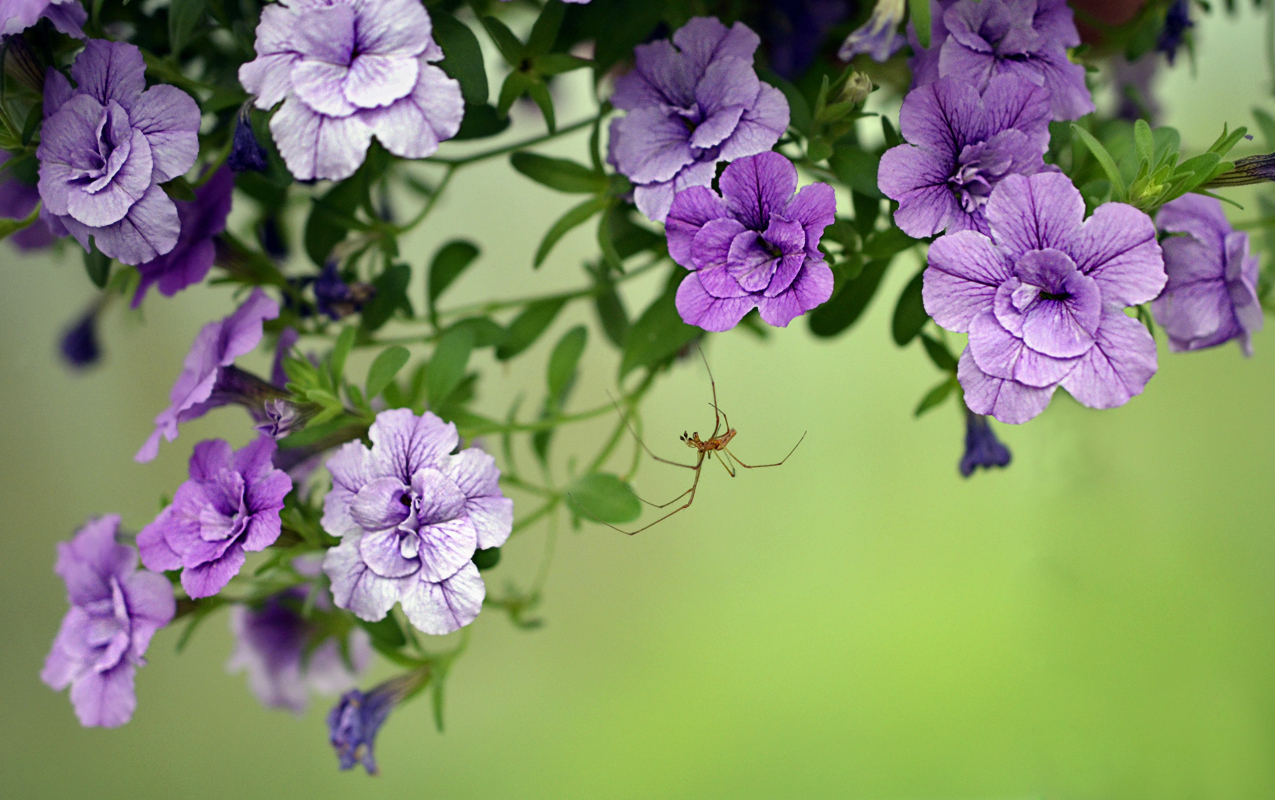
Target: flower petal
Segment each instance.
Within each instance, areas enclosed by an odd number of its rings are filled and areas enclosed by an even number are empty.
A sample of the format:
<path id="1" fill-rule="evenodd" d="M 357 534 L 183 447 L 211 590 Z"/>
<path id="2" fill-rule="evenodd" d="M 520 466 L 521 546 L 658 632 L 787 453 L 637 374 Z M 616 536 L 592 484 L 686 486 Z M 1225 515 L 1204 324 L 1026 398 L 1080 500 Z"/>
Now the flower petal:
<path id="1" fill-rule="evenodd" d="M 467 562 L 461 569 L 444 581 L 435 583 L 422 580 L 413 580 L 402 596 L 403 612 L 414 627 L 428 634 L 440 635 L 452 632 L 472 622 L 480 612 L 485 594 L 485 585 L 477 569 L 472 562 Z"/>
<path id="2" fill-rule="evenodd" d="M 1127 316 L 1117 306 L 1107 305 L 1104 309 L 1095 344 L 1062 382 L 1062 386 L 1079 402 L 1093 408 L 1110 408 L 1122 405 L 1142 391 L 1157 369 L 1157 358 L 1154 340 L 1143 324 Z"/>
<path id="3" fill-rule="evenodd" d="M 1001 250 L 986 236 L 974 231 L 962 231 L 941 237 L 930 246 L 928 266 L 923 277 L 923 302 L 926 310 L 939 326 L 954 331 L 966 331 L 972 319 L 984 310 L 992 308 L 998 286 L 1012 276 L 1012 265 Z"/>
<path id="4" fill-rule="evenodd" d="M 1038 415 L 1048 404 L 1057 385 L 1041 388 L 1031 387 L 1013 380 L 1001 379 L 987 375 L 978 368 L 968 346 L 960 358 L 958 365 L 958 379 L 964 391 L 964 399 L 968 408 L 975 413 L 993 416 L 1000 421 L 1011 424 L 1023 423 Z"/>

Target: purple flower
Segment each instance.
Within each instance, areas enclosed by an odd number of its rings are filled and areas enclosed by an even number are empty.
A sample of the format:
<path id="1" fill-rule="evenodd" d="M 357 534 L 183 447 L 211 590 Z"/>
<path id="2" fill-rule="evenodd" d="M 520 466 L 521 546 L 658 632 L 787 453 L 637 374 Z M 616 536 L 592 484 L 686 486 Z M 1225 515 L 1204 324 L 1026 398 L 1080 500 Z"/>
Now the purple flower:
<path id="1" fill-rule="evenodd" d="M 366 693 L 355 689 L 346 693 L 330 711 L 327 720 L 330 733 L 330 742 L 339 757 L 339 769 L 347 770 L 361 763 L 369 775 L 377 775 L 378 769 L 374 754 L 374 741 L 379 729 L 395 706 L 416 690 L 430 676 L 426 670 L 417 670 L 383 682 Z"/>
<path id="2" fill-rule="evenodd" d="M 1262 309 L 1256 292 L 1259 261 L 1250 251 L 1247 233 L 1232 230 L 1217 199 L 1195 194 L 1187 194 L 1164 205 L 1156 216 L 1159 229 L 1170 234 L 1162 243 L 1168 283 L 1151 307 L 1154 318 L 1166 331 L 1173 351 L 1195 350 L 1219 345 L 1236 338 L 1245 355 L 1252 355 L 1251 334 L 1261 329 L 1264 321 Z"/>
<path id="3" fill-rule="evenodd" d="M 70 68 L 77 85 L 75 89 L 59 71 L 49 69 L 44 94 L 44 122 L 38 150 L 42 214 L 56 234 L 70 233 L 88 250 L 91 235 L 99 251 L 128 265 L 150 261 L 174 249 L 181 226 L 176 206 L 159 185 L 188 171 L 198 155 L 199 108 L 192 99 L 174 86 L 160 85 L 144 91 L 144 61 L 136 45 L 91 39 Z"/>
<path id="4" fill-rule="evenodd" d="M 157 284 L 158 291 L 169 298 L 181 290 L 202 281 L 213 265 L 215 256 L 215 237 L 225 229 L 226 220 L 231 208 L 234 177 L 229 169 L 222 167 L 202 186 L 195 190 L 195 201 L 180 201 L 176 203 L 180 224 L 180 234 L 176 245 L 166 254 L 138 266 L 140 281 L 131 304 L 134 309 L 138 307 L 151 285 Z"/>
<path id="5" fill-rule="evenodd" d="M 1005 467 L 1011 462 L 1011 454 L 1007 447 L 997 439 L 986 416 L 967 411 L 966 416 L 967 425 L 965 439 L 965 452 L 959 464 L 959 470 L 963 477 L 969 478 L 977 468 Z"/>
<path id="6" fill-rule="evenodd" d="M 429 412 L 417 417 L 408 408 L 380 412 L 370 429 L 371 450 L 359 442 L 348 442 L 326 462 L 334 484 L 325 500 L 322 528 L 343 540 L 327 552 L 323 567 L 330 580 L 336 604 L 369 621 L 381 620 L 398 601 L 411 624 L 428 634 L 446 634 L 474 621 L 485 597 L 485 585 L 471 559 L 476 549 L 501 546 L 511 532 L 513 503 L 501 494 L 494 458 L 473 447 L 452 455 L 459 442 L 455 427 Z"/>
<path id="7" fill-rule="evenodd" d="M 1156 49 L 1165 53 L 1168 63 L 1172 66 L 1174 62 L 1178 48 L 1186 37 L 1188 30 L 1195 25 L 1190 18 L 1190 0 L 1175 0 L 1168 9 L 1163 27 L 1157 39 Z"/>
<path id="8" fill-rule="evenodd" d="M 367 291 L 356 291 L 341 278 L 335 261 L 328 261 L 321 272 L 314 280 L 313 289 L 318 311 L 335 321 L 359 311 L 367 298 Z"/>
<path id="9" fill-rule="evenodd" d="M 417 160 L 436 152 L 440 142 L 456 135 L 465 110 L 458 82 L 428 62 L 443 60 L 444 54 L 432 37 L 431 19 L 418 0 L 331 0 L 321 3 L 308 0 L 291 0 L 263 7 L 255 47 L 259 57 L 241 67 L 238 76 L 246 89 L 257 96 L 255 106 L 266 111 L 283 101 L 269 127 L 289 170 L 299 180 L 348 178 L 361 164 L 374 135 L 392 154 Z"/>
<path id="10" fill-rule="evenodd" d="M 850 34 L 842 45 L 838 53 L 838 59 L 848 62 L 860 53 L 868 53 L 876 62 L 885 62 L 905 44 L 906 40 L 897 30 L 906 12 L 906 0 L 878 0 L 868 21 Z"/>
<path id="11" fill-rule="evenodd" d="M 8 169 L 0 178 L 0 218 L 24 220 L 36 206 L 40 199 L 38 187 L 33 183 L 29 183 Z M 52 244 L 56 238 L 42 219 L 37 219 L 33 224 L 11 235 L 8 239 L 21 250 L 26 251 L 44 248 Z M 0 151 L 0 164 L 4 164 L 13 158 L 11 153 Z"/>
<path id="12" fill-rule="evenodd" d="M 349 665 L 343 658 L 339 641 L 334 638 L 324 638 L 322 626 L 300 614 L 308 593 L 305 588 L 295 587 L 267 598 L 259 607 L 236 606 L 230 611 L 231 629 L 236 638 L 236 648 L 226 667 L 231 672 L 247 671 L 251 690 L 264 705 L 289 709 L 298 714 L 305 712 L 310 690 L 326 694 L 334 694 L 352 688 L 358 674 L 366 669 L 371 657 L 370 641 L 365 631 L 356 628 L 351 631 L 348 642 Z M 326 590 L 312 586 L 308 591 L 317 592 L 313 608 L 320 612 L 331 610 L 331 600 Z"/>
<path id="13" fill-rule="evenodd" d="M 769 150 L 787 128 L 789 117 L 787 101 L 779 90 L 759 80 L 753 68 L 753 54 L 760 42 L 756 34 L 741 22 L 728 29 L 715 18 L 699 17 L 689 21 L 668 40 L 660 40 L 635 47 L 635 69 L 618 79 L 610 102 L 628 114 L 610 123 L 609 161 L 635 185 L 634 200 L 640 211 L 654 221 L 664 221 L 676 192 L 694 186 L 709 186 L 716 174 L 716 164 Z"/>
<path id="14" fill-rule="evenodd" d="M 971 229 L 989 233 L 983 210 L 995 185 L 1009 174 L 1029 175 L 1048 169 L 1041 158 L 1049 143 L 1049 95 L 1044 89 L 1010 74 L 992 78 L 982 95 L 968 83 L 948 77 L 913 90 L 906 96 L 900 114 L 901 131 L 909 144 L 896 146 L 883 154 L 877 180 L 883 193 L 900 203 L 894 215 L 897 226 L 913 238 L 925 238 L 942 232 Z"/>
<path id="15" fill-rule="evenodd" d="M 298 342 L 300 337 L 295 328 L 289 326 L 280 331 L 276 345 L 275 354 L 272 362 L 271 381 L 275 386 L 281 389 L 285 388 L 288 382 L 288 378 L 283 365 L 284 360 L 289 356 L 294 345 Z"/>
<path id="16" fill-rule="evenodd" d="M 190 479 L 179 487 L 171 504 L 136 536 L 143 563 L 150 569 L 161 571 L 181 569 L 181 584 L 191 598 L 212 596 L 222 589 L 246 562 L 245 551 L 262 551 L 276 540 L 281 532 L 280 510 L 293 482 L 270 462 L 277 447 L 272 439 L 263 436 L 236 452 L 224 440 L 206 440 L 196 445 L 190 461 Z"/>
<path id="17" fill-rule="evenodd" d="M 1124 203 L 1106 203 L 1084 221 L 1084 200 L 1066 176 L 1059 173 L 1040 173 L 1030 176 L 1010 175 L 997 186 L 985 210 L 992 236 L 967 230 L 942 236 L 931 246 L 923 286 L 925 311 L 943 328 L 970 334 L 957 373 L 969 410 L 1009 423 L 1022 423 L 1042 412 L 1059 385 L 1084 405 L 1098 409 L 1122 405 L 1144 388 L 1157 367 L 1155 342 L 1143 325 L 1123 312 L 1124 307 L 1145 302 L 1157 296 L 1167 280 L 1153 222 L 1146 214 Z"/>
<path id="18" fill-rule="evenodd" d="M 850 10 L 848 0 L 773 0 L 765 5 L 761 24 L 757 28 L 763 34 L 763 46 L 767 49 L 771 68 L 780 75 L 791 80 L 804 73 L 817 56 L 827 32 L 846 17 Z"/>
<path id="19" fill-rule="evenodd" d="M 134 676 L 137 667 L 145 664 L 144 654 L 154 633 L 174 618 L 175 603 L 171 584 L 161 575 L 137 569 L 137 551 L 132 547 L 114 541 L 120 519 L 118 515 L 107 515 L 87 523 L 69 543 L 59 543 L 55 571 L 66 582 L 70 606 L 41 673 L 41 680 L 57 691 L 71 685 L 70 697 L 83 726 L 117 727 L 129 721 L 136 706 Z"/>
<path id="20" fill-rule="evenodd" d="M 97 334 L 97 318 L 101 307 L 100 303 L 93 303 L 63 335 L 59 341 L 59 349 L 66 362 L 77 369 L 83 369 L 94 365 L 100 360 L 101 352 Z"/>
<path id="21" fill-rule="evenodd" d="M 1160 105 L 1155 96 L 1153 87 L 1161 60 L 1156 53 L 1148 53 L 1131 63 L 1121 53 L 1111 57 L 1112 77 L 1112 86 L 1117 98 L 1116 117 L 1132 122 L 1145 118 L 1154 128 L 1161 116 Z"/>
<path id="22" fill-rule="evenodd" d="M 1078 46 L 1080 41 L 1071 10 L 1062 0 L 934 0 L 931 5 L 933 21 L 931 48 L 921 48 L 910 23 L 909 39 L 916 54 L 913 65 L 914 87 L 928 84 L 942 77 L 953 77 L 973 85 L 981 92 L 995 75 L 1011 73 L 1049 90 L 1054 120 L 1067 120 L 1079 118 L 1095 109 L 1085 81 L 1085 68 L 1068 60 L 1067 48 Z"/>
<path id="23" fill-rule="evenodd" d="M 225 162 L 233 172 L 253 171 L 264 172 L 268 166 L 268 153 L 258 140 L 252 126 L 249 108 L 246 104 L 237 116 L 236 127 L 233 135 L 232 148 Z"/>
<path id="24" fill-rule="evenodd" d="M 58 31 L 77 38 L 85 39 L 82 28 L 88 17 L 87 12 L 78 0 L 0 0 L 0 18 L 3 22 L 0 28 L 0 34 L 9 35 L 20 33 L 33 25 L 42 17 L 49 19 Z"/>
<path id="25" fill-rule="evenodd" d="M 170 442 L 178 436 L 178 424 L 200 417 L 210 409 L 228 401 L 213 396 L 225 380 L 236 358 L 249 352 L 257 346 L 263 335 L 262 321 L 278 317 L 279 305 L 257 287 L 242 306 L 225 319 L 205 325 L 197 336 L 185 361 L 184 368 L 170 392 L 170 405 L 155 418 L 155 430 L 135 456 L 135 461 L 146 462 L 154 459 L 157 454 L 161 435 Z"/>
<path id="26" fill-rule="evenodd" d="M 786 326 L 793 318 L 825 302 L 832 295 L 833 275 L 817 246 L 825 227 L 835 220 L 835 197 L 832 187 L 821 183 L 809 185 L 795 195 L 797 169 L 781 154 L 768 152 L 735 160 L 724 171 L 719 181 L 722 196 L 705 187 L 693 187 L 677 193 L 666 223 L 669 253 L 675 261 L 693 272 L 680 283 L 675 303 L 682 320 L 710 331 L 725 331 L 735 326 L 752 308 L 759 308 L 762 319 L 771 325 Z"/>

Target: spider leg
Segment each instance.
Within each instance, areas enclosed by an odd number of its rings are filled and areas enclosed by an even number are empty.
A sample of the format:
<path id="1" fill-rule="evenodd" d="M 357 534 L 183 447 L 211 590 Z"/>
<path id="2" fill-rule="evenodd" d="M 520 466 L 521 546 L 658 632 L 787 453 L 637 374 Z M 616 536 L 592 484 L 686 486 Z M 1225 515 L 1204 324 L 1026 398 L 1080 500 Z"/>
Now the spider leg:
<path id="1" fill-rule="evenodd" d="M 696 469 L 699 467 L 665 459 L 656 455 L 645 444 L 635 431 L 630 423 L 628 418 L 621 409 L 617 401 L 608 392 L 608 396 L 611 400 L 622 420 L 636 441 L 649 456 L 657 461 L 675 466 L 692 469 Z"/>
<path id="2" fill-rule="evenodd" d="M 739 466 L 750 469 L 755 468 L 775 467 L 784 464 L 797 448 L 804 440 L 806 433 L 803 433 L 802 437 L 787 455 L 779 462 L 770 464 L 752 465 L 745 464 L 736 457 L 727 448 L 723 448 Z"/>
<path id="3" fill-rule="evenodd" d="M 736 476 L 736 471 L 731 461 L 734 456 L 727 457 L 719 453 L 718 462 L 722 464 L 732 478 Z"/>
<path id="4" fill-rule="evenodd" d="M 634 531 L 626 531 L 612 524 L 595 520 L 617 531 L 631 536 L 642 532 L 667 519 L 677 513 L 685 509 L 690 507 L 694 500 L 700 474 L 700 470 L 697 468 L 692 486 L 688 491 L 690 496 L 685 503 L 650 523 Z M 577 508 L 584 510 L 577 502 Z"/>
<path id="5" fill-rule="evenodd" d="M 660 509 L 665 508 L 671 505 L 687 495 L 692 490 L 688 489 L 673 499 L 663 504 L 656 504 L 646 500 L 638 496 L 638 498 L 641 502 L 654 508 Z"/>
<path id="6" fill-rule="evenodd" d="M 712 404 L 715 412 L 715 427 L 710 439 L 716 438 L 720 429 L 722 414 L 718 406 L 714 379 L 701 345 L 697 342 L 697 348 L 705 365 L 707 371 L 710 378 L 710 384 L 712 391 L 713 400 Z"/>

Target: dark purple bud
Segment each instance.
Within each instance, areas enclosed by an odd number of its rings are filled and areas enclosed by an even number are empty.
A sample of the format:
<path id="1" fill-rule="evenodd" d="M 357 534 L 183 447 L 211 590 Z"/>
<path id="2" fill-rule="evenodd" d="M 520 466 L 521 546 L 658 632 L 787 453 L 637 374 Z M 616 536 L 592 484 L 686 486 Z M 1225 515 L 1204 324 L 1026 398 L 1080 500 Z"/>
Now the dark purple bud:
<path id="1" fill-rule="evenodd" d="M 1157 40 L 1157 50 L 1165 53 L 1169 64 L 1173 65 L 1177 50 L 1185 37 L 1187 30 L 1195 25 L 1190 18 L 1190 0 L 1177 0 L 1168 9 L 1164 25 Z"/>
<path id="2" fill-rule="evenodd" d="M 320 409 L 316 404 L 307 404 L 299 405 L 281 398 L 272 398 L 265 402 L 262 409 L 264 418 L 253 427 L 277 440 L 281 439 L 294 432 L 301 430 L 305 425 Z"/>
<path id="3" fill-rule="evenodd" d="M 965 439 L 965 452 L 959 464 L 960 473 L 966 478 L 970 477 L 977 468 L 1005 467 L 1011 462 L 1011 454 L 1007 447 L 997 439 L 986 416 L 967 411 L 967 427 Z"/>
<path id="4" fill-rule="evenodd" d="M 249 108 L 246 104 L 238 115 L 231 151 L 226 162 L 233 172 L 251 171 L 264 172 L 268 165 L 268 154 L 256 137 L 249 114 Z"/>
<path id="5" fill-rule="evenodd" d="M 289 325 L 280 332 L 272 365 L 271 382 L 277 387 L 282 389 L 286 386 L 288 379 L 282 363 L 299 339 L 299 333 Z"/>
<path id="6" fill-rule="evenodd" d="M 1275 181 L 1275 153 L 1251 156 L 1235 159 L 1233 169 L 1203 184 L 1201 188 L 1209 189 L 1219 187 L 1250 185 L 1267 181 Z"/>
<path id="7" fill-rule="evenodd" d="M 290 252 L 277 218 L 273 215 L 262 220 L 258 228 L 258 238 L 265 253 L 277 261 L 285 261 L 288 257 Z"/>
<path id="8" fill-rule="evenodd" d="M 327 721 L 330 732 L 330 741 L 338 756 L 340 770 L 348 770 L 361 763 L 369 775 L 376 775 L 378 770 L 374 755 L 374 740 L 379 729 L 395 706 L 426 681 L 429 676 L 429 668 L 422 668 L 379 684 L 366 694 L 356 689 L 346 693 L 329 713 Z"/>
<path id="9" fill-rule="evenodd" d="M 318 310 L 335 321 L 358 312 L 371 297 L 374 291 L 370 285 L 359 283 L 348 284 L 343 280 L 334 261 L 329 261 L 314 281 L 313 288 Z"/>
<path id="10" fill-rule="evenodd" d="M 77 369 L 84 369 L 94 365 L 100 360 L 101 351 L 97 336 L 96 328 L 99 305 L 95 303 L 76 323 L 65 331 L 60 341 L 59 345 L 62 356 L 69 365 Z"/>

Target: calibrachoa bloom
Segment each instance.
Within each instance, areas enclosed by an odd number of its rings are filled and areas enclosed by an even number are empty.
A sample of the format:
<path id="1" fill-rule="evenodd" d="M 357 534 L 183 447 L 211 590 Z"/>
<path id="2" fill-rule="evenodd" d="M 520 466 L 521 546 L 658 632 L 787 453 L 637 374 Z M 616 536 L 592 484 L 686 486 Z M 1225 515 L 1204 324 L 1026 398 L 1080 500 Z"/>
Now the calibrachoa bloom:
<path id="1" fill-rule="evenodd" d="M 790 161 L 779 153 L 768 152 L 736 160 L 721 173 L 721 196 L 706 187 L 693 187 L 677 194 L 666 222 L 669 253 L 676 262 L 692 271 L 680 284 L 675 301 L 682 320 L 710 331 L 725 331 L 735 326 L 750 310 L 757 307 L 763 320 L 772 325 L 786 326 L 792 319 L 830 299 L 834 277 L 817 246 L 825 228 L 835 220 L 835 197 L 831 186 L 817 182 L 796 193 L 797 171 Z"/>
<path id="2" fill-rule="evenodd" d="M 1011 454 L 1007 447 L 996 437 L 986 416 L 967 411 L 966 418 L 965 451 L 959 465 L 959 470 L 963 477 L 970 477 L 977 468 L 1005 467 L 1011 462 Z"/>
<path id="3" fill-rule="evenodd" d="M 838 53 L 838 58 L 843 61 L 849 61 L 860 53 L 868 53 L 876 62 L 885 62 L 906 43 L 906 39 L 897 31 L 906 11 L 906 0 L 878 0 L 868 21 L 850 34 L 842 45 Z"/>
<path id="4" fill-rule="evenodd" d="M 88 18 L 87 12 L 78 0 L 0 0 L 0 18 L 3 22 L 0 28 L 0 34 L 7 35 L 19 33 L 35 24 L 42 17 L 49 19 L 56 29 L 61 32 L 81 39 L 85 38 L 81 28 Z"/>
<path id="5" fill-rule="evenodd" d="M 224 440 L 203 441 L 196 445 L 190 461 L 190 479 L 179 487 L 171 504 L 136 536 L 142 560 L 149 569 L 160 571 L 181 569 L 181 584 L 191 598 L 212 596 L 222 589 L 246 562 L 246 551 L 261 551 L 276 541 L 281 531 L 280 511 L 293 483 L 286 473 L 273 468 L 271 460 L 276 448 L 273 438 L 261 437 L 234 453 Z"/>
<path id="6" fill-rule="evenodd" d="M 118 515 L 107 515 L 87 523 L 70 542 L 59 544 L 55 570 L 66 583 L 70 605 L 41 673 L 41 679 L 56 691 L 71 685 L 70 696 L 82 726 L 116 727 L 129 721 L 136 706 L 134 678 L 137 667 L 146 664 L 143 656 L 154 633 L 174 618 L 175 604 L 171 583 L 161 575 L 137 569 L 137 552 L 133 547 L 115 542 L 120 519 Z"/>
<path id="7" fill-rule="evenodd" d="M 634 200 L 639 210 L 652 220 L 663 222 L 677 192 L 691 186 L 709 186 L 716 174 L 716 164 L 769 150 L 787 128 L 789 116 L 788 104 L 781 91 L 760 81 L 753 68 L 753 54 L 761 40 L 742 22 L 728 29 L 716 19 L 702 17 L 691 20 L 668 40 L 660 40 L 636 47 L 634 70 L 618 79 L 610 102 L 627 113 L 625 117 L 611 121 L 609 159 L 635 185 Z"/>
<path id="8" fill-rule="evenodd" d="M 202 186 L 195 189 L 195 201 L 177 201 L 177 208 L 181 227 L 177 244 L 171 251 L 151 261 L 138 265 L 140 280 L 131 304 L 133 308 L 138 307 L 150 287 L 155 284 L 162 295 L 171 297 L 179 291 L 202 281 L 213 265 L 215 256 L 215 237 L 225 229 L 226 219 L 231 209 L 234 178 L 229 168 L 222 167 Z"/>
<path id="9" fill-rule="evenodd" d="M 326 462 L 334 484 L 324 503 L 323 528 L 343 541 L 327 553 L 323 567 L 331 582 L 336 604 L 369 621 L 382 619 L 398 601 L 411 624 L 428 634 L 445 634 L 471 623 L 479 613 L 485 593 L 484 583 L 471 559 L 476 549 L 501 546 L 511 532 L 513 504 L 499 492 L 499 471 L 492 456 L 473 447 L 452 455 L 459 442 L 455 426 L 428 412 L 418 417 L 406 408 L 380 412 L 370 429 L 371 450 L 358 441 L 347 443 Z"/>
<path id="10" fill-rule="evenodd" d="M 1265 317 L 1256 293 L 1260 259 L 1250 254 L 1248 234 L 1231 229 L 1218 200 L 1195 194 L 1189 194 L 1163 205 L 1155 220 L 1161 230 L 1171 234 L 1161 243 L 1168 280 L 1163 292 L 1151 305 L 1154 318 L 1166 331 L 1173 351 L 1195 350 L 1219 345 L 1235 338 L 1246 356 L 1252 354 L 1251 335 L 1262 328 Z"/>
<path id="11" fill-rule="evenodd" d="M 142 462 L 153 460 L 157 455 L 161 436 L 171 442 L 177 437 L 179 424 L 199 417 L 212 408 L 231 400 L 213 396 L 224 388 L 235 358 L 253 350 L 263 337 L 263 320 L 273 319 L 279 315 L 278 304 L 257 287 L 242 306 L 225 319 L 205 325 L 197 336 L 185 361 L 184 368 L 170 392 L 170 405 L 155 418 L 155 430 L 135 456 L 135 460 Z"/>
<path id="12" fill-rule="evenodd" d="M 99 303 L 94 303 L 70 326 L 65 330 L 59 341 L 59 349 L 66 362 L 73 367 L 81 369 L 94 365 L 100 360 L 101 352 L 97 334 L 97 324 L 100 307 Z"/>
<path id="13" fill-rule="evenodd" d="M 418 670 L 383 682 L 366 693 L 356 689 L 347 692 L 330 711 L 327 720 L 330 733 L 330 742 L 338 756 L 340 770 L 347 770 L 361 763 L 369 775 L 376 775 L 378 770 L 374 754 L 374 742 L 379 729 L 395 706 L 421 685 L 430 676 L 425 670 Z"/>
<path id="14" fill-rule="evenodd" d="M 1167 280 L 1153 222 L 1146 214 L 1124 203 L 1104 203 L 1085 221 L 1083 199 L 1067 177 L 1058 173 L 1006 177 L 994 191 L 985 211 L 992 236 L 970 230 L 942 236 L 930 248 L 922 296 L 926 310 L 941 327 L 969 334 L 969 342 L 960 359 L 957 373 L 970 411 L 1010 423 L 1022 423 L 1042 412 L 1060 385 L 1082 404 L 1095 408 L 1118 407 L 1143 390 L 1157 367 L 1155 342 L 1144 326 L 1122 312 L 1126 306 L 1147 302 L 1157 296 Z"/>
<path id="15" fill-rule="evenodd" d="M 373 135 L 394 155 L 415 159 L 434 154 L 440 142 L 456 135 L 465 110 L 458 82 L 430 63 L 444 59 L 443 51 L 433 39 L 431 21 L 420 0 L 333 0 L 321 3 L 308 0 L 291 0 L 263 7 L 255 46 L 258 57 L 240 68 L 239 77 L 246 90 L 256 95 L 256 106 L 266 111 L 283 102 L 269 126 L 289 171 L 300 180 L 347 178 L 362 164 Z"/>
<path id="16" fill-rule="evenodd" d="M 40 201 L 39 190 L 35 184 L 26 182 L 12 173 L 12 169 L 6 169 L 0 176 L 0 218 L 22 220 L 27 217 Z M 33 224 L 11 235 L 8 240 L 24 251 L 43 248 L 52 244 L 56 239 L 43 219 L 36 219 Z M 0 151 L 0 164 L 4 164 L 12 158 L 11 153 Z"/>
<path id="17" fill-rule="evenodd" d="M 941 0 L 931 8 L 935 16 L 929 50 L 920 48 L 914 30 L 910 30 L 910 40 L 917 55 L 913 63 L 913 86 L 921 86 L 944 77 L 954 77 L 983 90 L 991 78 L 1001 74 L 1014 74 L 1049 90 L 1054 120 L 1076 119 L 1096 109 L 1085 82 L 1085 68 L 1068 60 L 1067 48 L 1078 46 L 1080 41 L 1071 10 L 1063 0 Z"/>
<path id="18" fill-rule="evenodd" d="M 126 264 L 137 265 L 169 252 L 176 246 L 181 225 L 176 206 L 159 185 L 188 171 L 198 155 L 199 109 L 192 98 L 173 86 L 159 85 L 145 90 L 143 57 L 135 45 L 91 39 L 70 68 L 77 85 L 74 89 L 61 73 L 50 68 L 44 87 L 44 122 L 37 154 L 40 161 L 39 191 L 44 204 L 42 213 L 55 233 L 71 233 L 87 251 L 91 235 L 99 251 Z"/>
<path id="19" fill-rule="evenodd" d="M 994 186 L 1009 174 L 1030 175 L 1050 168 L 1041 159 L 1049 144 L 1050 97 L 1044 89 L 1010 74 L 991 79 L 981 97 L 977 89 L 969 83 L 948 77 L 913 90 L 906 96 L 899 116 L 902 135 L 910 143 L 893 147 L 882 156 L 877 179 L 883 193 L 900 203 L 894 217 L 898 227 L 914 238 L 928 238 L 946 229 L 950 232 L 969 229 L 989 232 L 983 211 Z"/>

